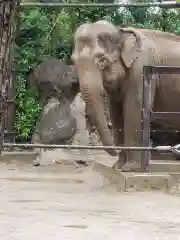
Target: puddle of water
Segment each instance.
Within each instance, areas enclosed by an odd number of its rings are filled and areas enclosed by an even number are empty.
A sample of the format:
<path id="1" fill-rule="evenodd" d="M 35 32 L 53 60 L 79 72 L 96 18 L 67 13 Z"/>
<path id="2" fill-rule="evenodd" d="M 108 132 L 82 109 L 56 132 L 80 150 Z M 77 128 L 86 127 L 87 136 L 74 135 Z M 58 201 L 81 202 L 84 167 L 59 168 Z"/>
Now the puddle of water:
<path id="1" fill-rule="evenodd" d="M 86 229 L 88 227 L 85 225 L 64 225 L 63 227 L 73 228 L 82 229 Z"/>

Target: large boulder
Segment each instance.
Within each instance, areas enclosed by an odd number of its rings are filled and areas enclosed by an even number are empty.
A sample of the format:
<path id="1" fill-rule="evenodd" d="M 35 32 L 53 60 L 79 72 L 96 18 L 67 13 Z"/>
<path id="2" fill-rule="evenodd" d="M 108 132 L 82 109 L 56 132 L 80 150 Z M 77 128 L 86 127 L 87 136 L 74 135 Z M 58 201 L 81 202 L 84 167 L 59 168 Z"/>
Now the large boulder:
<path id="1" fill-rule="evenodd" d="M 70 110 L 70 103 L 65 99 L 59 101 L 55 98 L 51 98 L 45 106 L 43 110 L 43 111 L 42 115 L 38 124 L 38 131 L 40 140 L 42 143 L 53 144 L 63 144 L 67 142 L 72 138 L 76 131 L 77 126 L 76 121 L 76 119 L 72 114 Z"/>
<path id="2" fill-rule="evenodd" d="M 39 142 L 50 144 L 63 144 L 71 139 L 75 132 L 77 127 L 75 117 L 71 113 L 70 109 L 70 105 L 77 93 L 79 88 L 78 81 L 75 69 L 73 65 L 68 65 L 62 60 L 52 58 L 43 62 L 32 72 L 30 74 L 28 78 L 28 86 L 31 87 L 36 86 L 40 94 L 40 99 L 41 105 L 43 109 L 40 117 L 37 123 L 36 130 L 32 138 L 32 142 Z"/>
<path id="3" fill-rule="evenodd" d="M 52 58 L 52 59 L 47 60 L 42 63 L 32 72 L 30 74 L 28 78 L 28 83 L 29 87 L 36 86 L 40 94 L 41 99 L 44 99 L 45 103 L 43 104 L 46 104 L 48 99 L 52 97 L 61 98 L 62 96 L 67 98 L 69 101 L 73 101 L 73 100 L 77 93 L 79 89 L 78 78 L 77 76 L 75 67 L 72 65 L 68 65 L 62 60 Z"/>
<path id="4" fill-rule="evenodd" d="M 96 131 L 89 133 L 87 126 L 85 104 L 81 96 L 81 93 L 78 93 L 70 105 L 70 111 L 72 115 L 76 120 L 77 129 L 76 130 L 74 134 L 69 140 L 65 142 L 65 144 L 78 145 L 102 145 L 102 144 Z M 66 164 L 69 162 L 77 162 L 82 161 L 87 163 L 92 161 L 95 160 L 98 155 L 106 155 L 109 157 L 107 153 L 103 150 L 101 151 L 97 150 L 79 149 L 57 149 L 53 150 L 49 150 L 45 152 L 41 152 L 41 158 L 39 159 L 41 164 L 50 164 L 54 162 L 59 163 L 66 162 Z"/>

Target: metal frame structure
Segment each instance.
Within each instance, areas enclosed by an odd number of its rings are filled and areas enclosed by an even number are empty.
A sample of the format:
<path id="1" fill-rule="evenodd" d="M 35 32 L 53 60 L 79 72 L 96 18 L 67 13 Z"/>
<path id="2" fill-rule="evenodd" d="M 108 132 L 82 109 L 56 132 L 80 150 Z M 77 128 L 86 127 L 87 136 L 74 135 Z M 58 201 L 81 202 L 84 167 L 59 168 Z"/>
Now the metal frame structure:
<path id="1" fill-rule="evenodd" d="M 47 3 L 29 2 L 22 2 L 20 5 L 23 7 L 67 7 L 65 8 L 72 7 L 94 7 L 152 7 L 171 8 L 178 8 L 180 7 L 180 3 L 175 1 L 167 1 L 169 2 L 164 1 L 160 1 L 156 3 L 57 3 L 59 2 L 55 3 L 51 2 Z"/>
<path id="2" fill-rule="evenodd" d="M 152 91 L 151 87 L 152 83 L 152 75 L 156 73 L 163 74 L 180 74 L 180 67 L 162 66 L 144 66 L 143 69 L 143 96 L 142 117 L 142 142 L 144 147 L 150 147 L 150 126 L 151 120 L 158 118 L 158 119 L 164 116 L 175 115 L 175 114 L 180 116 L 180 112 L 153 112 L 151 106 L 152 108 L 152 104 L 151 97 Z M 147 169 L 149 163 L 150 157 L 150 151 L 143 151 L 141 155 L 141 162 L 143 170 Z"/>
<path id="3" fill-rule="evenodd" d="M 150 158 L 150 152 L 154 151 L 157 152 L 173 152 L 176 154 L 180 154 L 180 144 L 172 147 L 170 146 L 163 146 L 151 147 L 150 138 L 150 132 L 151 132 L 150 128 L 151 120 L 158 118 L 158 119 L 165 115 L 167 116 L 172 115 L 180 115 L 180 112 L 152 112 L 152 103 L 151 99 L 152 89 L 151 90 L 152 84 L 152 75 L 156 73 L 163 74 L 180 74 L 180 67 L 162 66 L 143 66 L 143 94 L 142 117 L 142 141 L 143 147 L 136 147 L 114 146 L 99 146 L 77 145 L 63 145 L 41 144 L 28 144 L 4 143 L 2 147 L 6 147 L 35 148 L 33 147 L 42 148 L 55 149 L 59 148 L 64 149 L 84 149 L 99 150 L 103 149 L 105 150 L 110 149 L 114 149 L 124 151 L 141 151 L 141 167 L 145 172 L 149 164 Z"/>
<path id="4" fill-rule="evenodd" d="M 141 157 L 141 161 L 142 169 L 146 170 L 149 163 L 150 157 L 150 151 L 171 152 L 175 152 L 176 154 L 180 154 L 179 147 L 180 149 L 180 144 L 173 147 L 169 146 L 164 146 L 150 147 L 150 126 L 151 118 L 155 118 L 155 117 L 163 115 L 176 114 L 180 114 L 180 112 L 175 113 L 169 112 L 153 112 L 151 108 L 151 85 L 152 73 L 180 74 L 180 67 L 150 66 L 144 66 L 143 70 L 144 74 L 143 89 L 143 95 L 142 118 L 142 139 L 143 147 L 136 147 L 114 146 L 97 146 L 75 145 L 59 145 L 37 144 L 25 144 L 7 143 L 3 143 L 3 147 L 8 147 L 33 148 L 37 147 L 38 148 L 46 148 L 51 149 L 55 148 L 74 149 L 115 149 L 125 151 L 142 151 Z M 21 2 L 21 7 L 42 7 L 40 8 L 47 7 L 52 7 L 50 8 L 61 7 L 69 8 L 76 7 L 80 8 L 83 7 L 120 7 L 148 7 L 173 8 L 180 8 L 180 2 L 172 1 L 167 2 L 149 3 L 135 3 L 137 4 L 127 3 L 122 4 L 120 3 L 91 3 L 93 4 L 85 3 L 54 3 L 50 2 L 48 3 L 26 2 Z"/>

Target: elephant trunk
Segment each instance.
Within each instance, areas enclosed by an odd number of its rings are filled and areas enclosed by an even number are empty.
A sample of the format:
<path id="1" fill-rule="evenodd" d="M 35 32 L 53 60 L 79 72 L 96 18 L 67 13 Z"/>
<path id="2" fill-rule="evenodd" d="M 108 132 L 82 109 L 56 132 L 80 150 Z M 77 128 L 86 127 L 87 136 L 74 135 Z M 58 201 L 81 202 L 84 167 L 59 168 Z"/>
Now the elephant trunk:
<path id="1" fill-rule="evenodd" d="M 77 65 L 77 69 L 78 73 L 81 92 L 86 105 L 87 111 L 87 113 L 90 119 L 91 123 L 95 125 L 98 132 L 103 145 L 106 146 L 110 146 L 114 145 L 112 137 L 109 129 L 107 123 L 104 110 L 102 93 L 103 94 L 104 90 L 102 82 L 102 78 L 101 73 L 98 67 L 94 64 L 92 60 L 88 60 L 88 63 L 85 58 L 82 61 L 82 59 L 78 61 Z M 114 150 L 106 149 L 106 150 L 110 155 L 114 156 L 118 155 L 117 154 L 116 150 Z"/>

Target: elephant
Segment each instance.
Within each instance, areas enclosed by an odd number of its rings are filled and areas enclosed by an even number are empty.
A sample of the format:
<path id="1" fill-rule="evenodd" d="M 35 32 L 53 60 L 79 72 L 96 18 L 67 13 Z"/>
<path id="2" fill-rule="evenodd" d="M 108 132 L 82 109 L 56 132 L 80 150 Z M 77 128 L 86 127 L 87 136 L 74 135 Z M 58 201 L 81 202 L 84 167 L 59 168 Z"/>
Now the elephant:
<path id="1" fill-rule="evenodd" d="M 72 54 L 72 59 L 76 67 L 80 85 L 80 89 L 87 108 L 87 113 L 92 122 L 96 127 L 103 145 L 106 146 L 116 145 L 121 146 L 141 146 L 142 143 L 141 138 L 142 123 L 141 119 L 143 96 L 143 65 L 162 66 L 180 66 L 180 37 L 176 36 L 175 34 L 147 29 L 140 29 L 132 27 L 128 27 L 122 28 L 114 25 L 110 22 L 101 20 L 96 22 L 83 24 L 78 27 L 74 35 L 74 48 Z M 157 74 L 153 73 L 152 78 L 151 107 L 153 111 L 176 112 L 180 112 L 180 77 L 176 75 Z M 125 172 L 138 172 L 143 171 L 141 167 L 141 151 L 132 151 L 128 152 L 105 149 L 111 156 L 117 156 L 118 160 L 114 166 Z M 180 129 L 180 122 L 177 115 L 173 117 L 153 120 L 157 124 L 166 129 Z M 102 101 L 104 90 L 108 93 L 110 103 L 109 107 L 113 133 L 113 137 L 110 133 L 105 116 Z M 124 131 L 118 131 L 118 129 L 124 129 Z"/>

